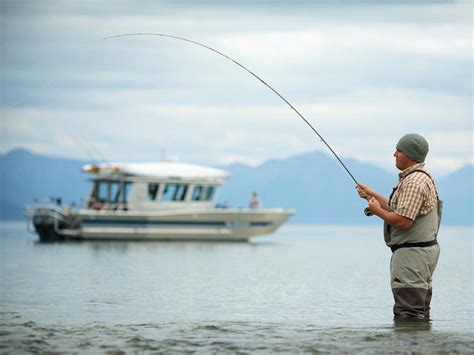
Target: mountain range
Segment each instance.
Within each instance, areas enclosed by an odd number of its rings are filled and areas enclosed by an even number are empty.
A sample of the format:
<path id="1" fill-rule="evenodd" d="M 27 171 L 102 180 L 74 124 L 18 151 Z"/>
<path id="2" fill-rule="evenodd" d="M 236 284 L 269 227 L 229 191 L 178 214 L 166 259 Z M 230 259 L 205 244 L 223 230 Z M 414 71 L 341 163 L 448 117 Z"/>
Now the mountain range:
<path id="1" fill-rule="evenodd" d="M 290 223 L 327 224 L 369 224 L 380 223 L 377 217 L 366 218 L 362 211 L 367 204 L 357 196 L 352 179 L 334 158 L 321 152 L 313 152 L 282 159 L 269 160 L 258 166 L 254 167 L 241 164 L 235 164 L 217 167 L 229 171 L 232 177 L 223 185 L 219 201 L 235 207 L 247 207 L 252 191 L 258 192 L 263 207 L 283 207 L 296 209 L 296 214 L 290 219 Z M 62 158 L 56 158 L 39 155 L 22 149 L 16 149 L 0 156 L 0 220 L 23 219 L 25 205 L 33 202 L 35 197 L 45 196 L 60 197 L 67 204 L 74 202 L 79 204 L 83 203 L 89 193 L 90 187 L 86 174 L 81 172 L 82 166 L 91 162 Z M 473 214 L 473 165 L 467 165 L 446 177 L 437 180 L 438 191 L 444 203 L 443 223 L 454 225 L 472 225 L 474 221 Z M 377 166 L 353 159 L 344 159 L 344 163 L 358 180 L 388 195 L 397 181 L 397 176 Z"/>

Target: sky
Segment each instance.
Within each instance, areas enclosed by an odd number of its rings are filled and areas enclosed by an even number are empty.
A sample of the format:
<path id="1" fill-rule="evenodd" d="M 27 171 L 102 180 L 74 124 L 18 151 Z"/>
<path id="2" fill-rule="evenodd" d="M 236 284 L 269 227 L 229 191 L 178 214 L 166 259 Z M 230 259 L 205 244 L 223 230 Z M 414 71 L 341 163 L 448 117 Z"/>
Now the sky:
<path id="1" fill-rule="evenodd" d="M 240 67 L 207 49 L 179 40 L 155 36 L 134 36 L 109 39 L 103 37 L 131 33 L 161 33 L 188 38 L 219 50 L 247 67 L 285 97 L 315 128 L 343 159 L 354 158 L 394 171 L 394 148 L 400 136 L 410 132 L 420 133 L 431 143 L 427 164 L 431 171 L 442 176 L 473 162 L 473 47 L 473 5 L 471 1 L 152 1 L 74 1 L 0 0 L 1 22 L 1 154 L 20 147 L 46 155 L 98 161 L 155 161 L 176 156 L 180 161 L 214 166 L 241 163 L 255 166 L 271 159 L 280 159 L 314 151 L 330 152 L 298 115 L 274 93 Z"/>

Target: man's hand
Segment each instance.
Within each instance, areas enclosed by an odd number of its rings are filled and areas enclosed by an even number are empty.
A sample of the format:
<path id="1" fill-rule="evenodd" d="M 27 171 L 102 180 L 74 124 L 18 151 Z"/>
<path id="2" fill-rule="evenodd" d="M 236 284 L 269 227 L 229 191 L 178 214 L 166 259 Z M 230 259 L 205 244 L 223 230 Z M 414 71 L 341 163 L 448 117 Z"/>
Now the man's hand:
<path id="1" fill-rule="evenodd" d="M 368 201 L 368 206 L 373 213 L 376 214 L 382 209 L 381 205 L 378 200 L 373 197 L 371 197 Z"/>
<path id="2" fill-rule="evenodd" d="M 405 229 L 409 228 L 413 225 L 413 221 L 406 217 L 399 215 L 394 212 L 390 212 L 384 209 L 376 198 L 373 197 L 368 200 L 368 205 L 371 211 L 376 215 L 392 226 L 399 229 Z"/>
<path id="3" fill-rule="evenodd" d="M 368 201 L 368 202 L 372 199 L 376 201 L 377 205 L 374 205 L 375 202 L 372 203 L 372 206 L 378 210 L 383 209 L 388 211 L 388 199 L 378 193 L 377 192 L 366 185 L 361 183 L 357 183 L 356 188 L 357 191 L 360 197 Z M 372 208 L 369 202 L 369 207 L 375 215 L 376 213 Z M 377 208 L 378 205 L 378 209 Z"/>
<path id="4" fill-rule="evenodd" d="M 356 189 L 360 197 L 364 199 L 368 200 L 376 194 L 377 193 L 366 185 L 361 183 L 359 183 L 356 185 Z"/>

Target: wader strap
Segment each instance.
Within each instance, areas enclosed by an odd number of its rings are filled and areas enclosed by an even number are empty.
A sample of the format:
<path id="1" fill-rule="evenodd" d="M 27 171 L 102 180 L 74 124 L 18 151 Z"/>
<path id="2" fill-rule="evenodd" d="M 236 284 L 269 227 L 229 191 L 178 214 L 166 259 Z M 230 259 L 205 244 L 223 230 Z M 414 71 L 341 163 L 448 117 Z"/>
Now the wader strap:
<path id="1" fill-rule="evenodd" d="M 436 239 L 433 240 L 428 242 L 408 243 L 401 244 L 397 245 L 394 245 L 390 247 L 393 254 L 396 250 L 397 250 L 401 248 L 420 247 L 427 247 L 435 245 L 439 244 L 438 243 Z"/>

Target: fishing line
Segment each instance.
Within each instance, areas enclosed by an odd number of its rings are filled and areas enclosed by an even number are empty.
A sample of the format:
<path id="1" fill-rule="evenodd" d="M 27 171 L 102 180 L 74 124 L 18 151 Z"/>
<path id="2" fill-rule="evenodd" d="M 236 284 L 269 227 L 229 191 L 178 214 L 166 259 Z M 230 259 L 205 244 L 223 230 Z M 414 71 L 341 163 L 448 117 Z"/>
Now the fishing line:
<path id="1" fill-rule="evenodd" d="M 151 36 L 166 37 L 175 39 L 183 41 L 197 45 L 212 51 L 220 55 L 234 63 L 246 71 L 253 76 L 267 87 L 282 99 L 290 108 L 296 112 L 301 119 L 305 122 L 327 147 L 342 166 L 348 174 L 353 181 L 357 184 L 359 184 L 355 178 L 344 163 L 332 148 L 321 135 L 308 121 L 292 104 L 277 91 L 261 78 L 242 64 L 223 53 L 211 47 L 195 41 L 185 38 L 173 35 L 158 33 L 130 33 L 128 34 L 123 34 L 105 37 L 104 38 L 105 40 L 110 39 L 122 37 L 137 36 Z"/>

